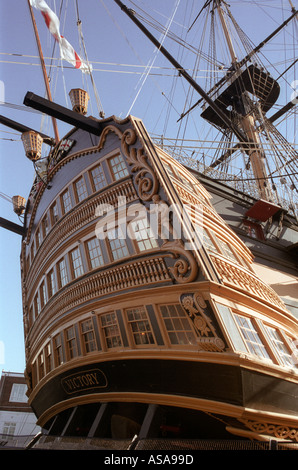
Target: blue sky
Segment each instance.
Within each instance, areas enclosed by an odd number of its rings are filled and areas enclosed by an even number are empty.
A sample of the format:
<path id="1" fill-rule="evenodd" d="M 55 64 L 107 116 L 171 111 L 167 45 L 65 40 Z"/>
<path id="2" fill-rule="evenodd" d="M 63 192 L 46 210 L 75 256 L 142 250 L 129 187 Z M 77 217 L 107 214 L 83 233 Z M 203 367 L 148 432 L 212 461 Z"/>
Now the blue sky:
<path id="1" fill-rule="evenodd" d="M 182 105 L 187 86 L 183 85 L 182 90 L 173 94 L 173 105 L 169 106 L 168 98 L 171 92 L 171 81 L 169 77 L 173 75 L 170 65 L 164 57 L 157 55 L 153 46 L 112 0 L 78 0 L 79 12 L 89 60 L 93 63 L 93 75 L 106 117 L 113 115 L 125 117 L 128 112 L 142 119 L 149 132 L 162 134 L 165 128 L 165 117 L 170 118 L 166 130 L 174 138 L 178 129 L 177 119 L 182 111 Z M 28 7 L 27 0 L 0 0 L 0 90 L 5 90 L 0 99 L 10 105 L 0 106 L 2 115 L 53 136 L 50 118 L 43 120 L 41 115 L 22 107 L 24 97 L 28 90 L 44 97 L 45 89 Z M 20 270 L 19 264 L 21 237 L 0 227 L 0 369 L 21 373 L 25 368 Z M 27 198 L 34 178 L 33 166 L 25 156 L 19 133 L 0 124 L 0 192 L 9 196 L 20 195 Z M 273 30 L 281 19 L 290 15 L 289 0 L 284 0 L 282 9 L 280 0 L 252 2 L 231 0 L 231 4 L 240 23 L 257 44 Z M 171 27 L 179 34 L 185 33 L 184 16 L 186 9 L 191 16 L 190 8 L 194 5 L 193 18 L 204 2 L 197 0 L 144 0 L 135 2 L 154 16 L 160 22 L 165 25 L 176 7 L 180 6 Z M 71 106 L 66 96 L 71 88 L 85 87 L 84 76 L 64 62 L 61 68 L 56 47 L 51 75 L 51 87 L 54 101 L 64 106 Z M 61 24 L 61 32 L 81 55 L 78 36 L 75 0 L 64 0 Z M 46 63 L 50 64 L 54 43 L 39 12 L 34 10 Z M 0 197 L 0 217 L 19 223 L 10 203 Z M 143 65 L 154 59 L 154 66 L 148 79 L 141 75 Z M 88 85 L 90 91 L 92 107 L 88 111 L 98 118 L 96 103 L 90 79 Z M 58 121 L 60 139 L 69 130 L 69 126 Z M 60 0 L 47 0 L 51 9 L 60 8 Z M 133 7 L 129 0 L 123 0 L 128 6 Z M 191 54 L 182 59 L 187 61 Z M 155 32 L 158 39 L 161 33 Z"/>

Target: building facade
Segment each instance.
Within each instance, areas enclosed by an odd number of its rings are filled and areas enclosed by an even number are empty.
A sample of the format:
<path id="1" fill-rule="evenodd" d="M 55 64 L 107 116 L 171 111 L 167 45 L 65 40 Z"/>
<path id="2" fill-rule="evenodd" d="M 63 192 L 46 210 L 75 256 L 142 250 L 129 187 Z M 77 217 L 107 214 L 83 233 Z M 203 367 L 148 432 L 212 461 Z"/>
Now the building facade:
<path id="1" fill-rule="evenodd" d="M 0 383 L 0 445 L 4 447 L 23 447 L 38 433 L 40 429 L 36 424 L 36 417 L 28 403 L 27 391 L 27 387 L 24 374 L 2 371 Z"/>

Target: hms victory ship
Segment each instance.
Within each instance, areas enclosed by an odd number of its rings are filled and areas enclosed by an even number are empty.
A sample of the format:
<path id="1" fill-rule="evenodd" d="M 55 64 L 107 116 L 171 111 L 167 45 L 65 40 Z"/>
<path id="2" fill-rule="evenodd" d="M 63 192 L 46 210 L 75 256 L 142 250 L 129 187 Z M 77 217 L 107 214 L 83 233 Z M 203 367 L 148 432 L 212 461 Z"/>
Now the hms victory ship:
<path id="1" fill-rule="evenodd" d="M 24 222 L 18 229 L 22 237 L 21 259 L 23 310 L 28 398 L 42 432 L 35 446 L 39 448 L 55 448 L 63 445 L 96 448 L 113 445 L 119 448 L 160 448 L 162 442 L 170 448 L 196 448 L 206 441 L 231 449 L 251 441 L 259 447 L 276 441 L 290 450 L 298 441 L 298 331 L 297 294 L 293 280 L 297 279 L 297 153 L 273 125 L 276 119 L 296 107 L 295 99 L 277 111 L 279 116 L 267 117 L 280 95 L 280 85 L 257 60 L 258 46 L 248 50 L 241 60 L 235 54 L 228 21 L 233 19 L 227 4 L 219 0 L 198 2 L 196 22 L 205 14 L 213 19 L 217 16 L 230 56 L 229 69 L 207 92 L 144 26 L 137 13 L 116 0 L 122 10 L 141 30 L 131 28 L 130 34 L 147 36 L 197 94 L 195 101 L 181 119 L 199 107 L 206 123 L 224 136 L 211 162 L 203 168 L 203 161 L 172 151 L 169 141 L 149 134 L 142 120 L 129 114 L 126 118 L 88 116 L 88 93 L 81 88 L 71 89 L 72 110 L 28 90 L 24 99 L 25 105 L 72 126 L 63 138 L 53 138 L 2 117 L 2 123 L 21 131 L 26 155 L 33 163 L 37 175 L 27 200 L 14 197 L 15 210 Z M 241 156 L 252 178 L 235 176 L 227 168 L 237 153 Z M 275 170 L 282 168 L 283 183 L 268 163 L 276 150 Z M 298 20 L 292 4 L 290 14 L 279 30 Z M 293 198 L 284 201 L 279 192 L 291 186 Z M 221 165 L 226 165 L 226 180 L 219 177 Z M 254 193 L 243 186 L 254 180 Z M 288 292 L 280 278 L 290 280 Z M 37 7 L 44 2 L 33 1 L 28 5 Z"/>

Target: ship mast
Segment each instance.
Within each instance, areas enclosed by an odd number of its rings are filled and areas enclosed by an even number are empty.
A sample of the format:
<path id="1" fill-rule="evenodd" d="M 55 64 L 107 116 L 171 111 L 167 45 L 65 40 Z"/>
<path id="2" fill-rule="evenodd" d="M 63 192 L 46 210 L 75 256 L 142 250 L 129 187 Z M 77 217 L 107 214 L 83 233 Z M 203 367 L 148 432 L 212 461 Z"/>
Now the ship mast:
<path id="1" fill-rule="evenodd" d="M 32 7 L 30 1 L 31 0 L 28 0 L 28 4 L 31 18 L 34 31 L 40 59 L 43 75 L 47 94 L 49 102 L 50 101 L 52 101 L 51 91 L 50 89 L 49 82 L 46 70 L 43 54 L 41 45 L 38 32 Z M 58 144 L 60 140 L 58 130 L 56 119 L 52 116 L 52 123 L 55 136 L 56 145 L 57 144 Z"/>
<path id="2" fill-rule="evenodd" d="M 239 110 L 242 116 L 240 120 L 241 122 L 241 126 L 251 144 L 248 153 L 253 173 L 257 183 L 258 192 L 261 199 L 268 201 L 272 201 L 273 198 L 270 185 L 268 180 L 268 176 L 265 165 L 265 154 L 263 149 L 261 143 L 257 129 L 255 116 L 251 100 L 244 90 L 240 97 L 240 104 L 241 110 Z M 232 41 L 225 19 L 222 7 L 222 0 L 215 0 L 215 2 L 218 12 L 223 30 L 224 35 L 227 41 L 228 48 L 230 52 L 233 69 L 237 69 L 237 57 L 236 57 Z"/>

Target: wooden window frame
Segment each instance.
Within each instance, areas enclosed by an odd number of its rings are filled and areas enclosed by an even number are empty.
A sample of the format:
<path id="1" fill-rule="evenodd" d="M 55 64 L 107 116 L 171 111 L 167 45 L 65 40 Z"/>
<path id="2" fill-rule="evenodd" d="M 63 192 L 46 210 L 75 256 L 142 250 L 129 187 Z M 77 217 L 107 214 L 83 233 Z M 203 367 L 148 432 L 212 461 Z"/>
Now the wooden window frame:
<path id="1" fill-rule="evenodd" d="M 75 180 L 73 184 L 75 199 L 77 204 L 83 201 L 89 196 L 87 187 L 84 175 L 81 175 L 80 177 Z M 78 187 L 79 182 L 83 181 L 84 192 L 83 190 L 82 194 L 79 194 Z"/>
<path id="2" fill-rule="evenodd" d="M 105 187 L 108 185 L 106 177 L 102 164 L 101 163 L 97 165 L 92 167 L 89 171 L 88 173 L 89 175 L 89 179 L 91 183 L 92 191 L 95 192 L 100 191 Z M 104 185 L 98 188 L 96 186 L 98 183 L 94 181 L 98 179 L 94 177 L 93 173 L 96 169 L 100 169 L 104 178 Z M 100 174 L 100 171 L 99 172 Z"/>
<path id="3" fill-rule="evenodd" d="M 70 265 L 71 269 L 71 273 L 72 279 L 77 279 L 83 275 L 85 274 L 85 272 L 82 254 L 79 246 L 77 246 L 70 251 L 68 255 L 69 255 Z M 80 274 L 76 276 L 76 272 L 77 268 L 75 268 L 74 261 L 78 259 L 80 259 Z M 79 257 L 75 259 L 74 259 L 72 255 L 76 250 L 79 254 Z"/>
<path id="4" fill-rule="evenodd" d="M 166 303 L 158 305 L 161 321 L 162 329 L 166 338 L 168 343 L 168 347 L 173 348 L 183 348 L 187 347 L 198 348 L 196 340 L 197 336 L 191 321 L 186 313 L 179 303 L 171 303 L 167 304 Z M 173 319 L 178 317 L 174 315 L 170 315 L 166 318 L 163 314 L 163 308 L 167 309 L 170 314 L 169 310 L 173 308 L 180 313 L 184 314 L 178 316 L 179 322 L 182 326 L 183 322 L 181 319 L 186 321 L 189 327 L 187 330 L 184 328 L 178 328 L 176 327 L 170 330 L 169 330 L 167 326 L 166 319 L 170 319 L 172 324 L 174 325 Z M 187 339 L 187 334 L 191 334 L 191 342 L 181 342 L 183 343 L 176 342 L 172 342 L 170 334 L 168 334 L 172 332 L 176 335 L 176 339 L 180 337 L 175 333 L 183 333 L 185 338 Z M 178 311 L 181 310 L 181 312 Z"/>
<path id="5" fill-rule="evenodd" d="M 60 198 L 62 211 L 63 215 L 65 215 L 70 212 L 73 207 L 72 199 L 71 194 L 70 188 L 67 188 L 61 193 Z M 64 195 L 65 195 L 68 194 L 69 197 L 66 199 L 71 202 L 69 206 L 65 204 Z"/>
<path id="6" fill-rule="evenodd" d="M 119 348 L 123 348 L 123 339 L 121 333 L 120 326 L 118 320 L 117 315 L 115 311 L 109 311 L 111 312 L 106 312 L 100 315 L 99 318 L 100 330 L 102 334 L 103 339 L 103 343 L 106 351 L 114 350 Z M 117 344 L 109 346 L 115 340 Z M 113 320 L 109 320 L 107 316 L 113 317 Z M 105 319 L 105 324 L 103 323 L 103 319 Z M 114 334 L 113 332 L 114 329 Z"/>
<path id="7" fill-rule="evenodd" d="M 103 251 L 99 240 L 97 237 L 93 237 L 85 241 L 84 245 L 85 247 L 85 251 L 87 255 L 87 259 L 88 267 L 90 271 L 101 267 L 104 266 L 105 262 L 103 254 Z M 94 251 L 96 247 L 91 249 L 90 248 L 89 244 L 93 242 L 95 239 L 98 243 L 98 247 L 100 251 L 100 255 L 98 258 L 98 256 L 91 258 L 91 252 L 93 252 Z M 92 261 L 95 259 L 99 259 L 101 258 L 102 259 L 102 263 L 101 263 L 97 266 L 92 266 Z"/>
<path id="8" fill-rule="evenodd" d="M 131 339 L 131 344 L 136 348 L 142 349 L 147 348 L 156 347 L 156 340 L 151 322 L 147 311 L 144 306 L 136 306 L 138 307 L 133 307 L 125 309 L 125 315 L 127 326 L 129 338 Z M 146 342 L 142 343 L 136 343 L 136 335 L 143 335 L 144 338 L 149 335 L 151 335 L 153 341 Z M 133 314 L 139 313 L 145 317 L 143 318 L 136 318 L 130 319 L 129 316 L 130 314 L 135 315 Z M 149 327 L 144 329 L 140 328 L 141 323 L 147 323 Z M 133 326 L 133 325 L 135 325 L 135 331 Z"/>
<path id="9" fill-rule="evenodd" d="M 93 353 L 98 351 L 96 339 L 95 330 L 93 322 L 91 318 L 87 318 L 87 319 L 81 321 L 80 324 L 80 334 L 81 342 L 85 356 L 87 354 Z M 88 323 L 92 327 L 85 331 L 84 330 L 84 326 L 82 326 Z M 88 351 L 90 344 L 94 345 L 89 350 Z M 86 338 L 91 334 L 91 339 Z"/>
<path id="10" fill-rule="evenodd" d="M 122 154 L 118 152 L 107 159 L 111 175 L 112 175 L 112 180 L 115 181 L 119 181 L 129 176 L 129 172 L 124 158 Z M 119 159 L 119 163 L 118 164 L 122 165 L 122 167 L 120 171 L 114 171 L 114 168 L 117 166 L 112 164 L 112 160 L 117 158 Z M 119 176 L 121 172 L 125 173 L 123 175 Z"/>

